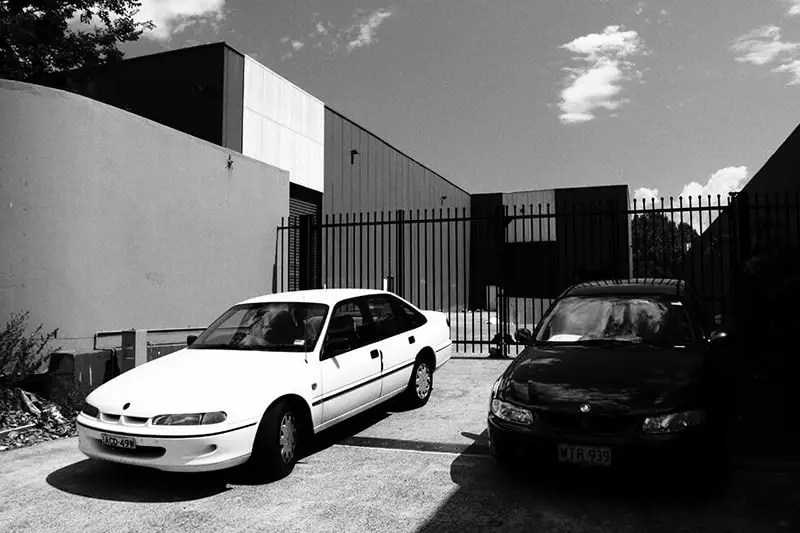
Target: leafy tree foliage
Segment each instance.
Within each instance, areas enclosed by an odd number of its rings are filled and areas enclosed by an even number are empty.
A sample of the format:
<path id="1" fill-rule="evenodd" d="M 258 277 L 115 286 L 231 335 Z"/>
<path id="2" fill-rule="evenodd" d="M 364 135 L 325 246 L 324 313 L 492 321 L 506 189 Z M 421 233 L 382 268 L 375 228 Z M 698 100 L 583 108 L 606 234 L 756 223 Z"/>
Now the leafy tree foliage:
<path id="1" fill-rule="evenodd" d="M 123 58 L 123 53 L 117 48 L 118 44 L 137 40 L 143 32 L 154 27 L 152 22 L 135 22 L 134 18 L 141 4 L 136 0 L 0 0 L 0 78 L 41 83 L 51 74 L 118 61 Z M 73 24 L 76 16 L 80 18 L 81 25 Z"/>
<path id="2" fill-rule="evenodd" d="M 680 264 L 685 254 L 695 239 L 699 238 L 699 234 L 686 222 L 677 221 L 666 215 L 657 211 L 648 211 L 634 217 L 632 223 L 632 235 L 634 276 L 641 277 L 671 277 L 676 275 L 676 266 Z"/>
<path id="3" fill-rule="evenodd" d="M 36 328 L 31 335 L 27 333 L 27 321 L 30 313 L 25 311 L 20 313 L 13 314 L 4 329 L 0 330 L 0 385 L 17 382 L 36 373 L 49 356 L 48 344 L 53 339 L 57 338 L 58 330 L 42 334 L 42 324 Z"/>

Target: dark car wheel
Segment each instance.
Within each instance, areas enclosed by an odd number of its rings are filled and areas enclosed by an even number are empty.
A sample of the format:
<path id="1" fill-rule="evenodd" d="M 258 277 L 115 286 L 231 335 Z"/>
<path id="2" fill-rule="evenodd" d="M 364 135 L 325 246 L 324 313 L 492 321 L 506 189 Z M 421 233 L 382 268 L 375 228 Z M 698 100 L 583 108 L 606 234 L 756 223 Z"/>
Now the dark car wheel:
<path id="1" fill-rule="evenodd" d="M 429 401 L 433 386 L 433 370 L 428 362 L 422 359 L 418 359 L 413 368 L 408 387 L 405 394 L 405 402 L 412 408 L 416 408 L 424 406 Z"/>
<path id="2" fill-rule="evenodd" d="M 282 401 L 269 408 L 263 416 L 256 435 L 249 467 L 251 473 L 257 480 L 266 482 L 281 479 L 291 473 L 297 461 L 300 445 L 299 438 L 301 434 L 298 415 L 287 402 Z"/>

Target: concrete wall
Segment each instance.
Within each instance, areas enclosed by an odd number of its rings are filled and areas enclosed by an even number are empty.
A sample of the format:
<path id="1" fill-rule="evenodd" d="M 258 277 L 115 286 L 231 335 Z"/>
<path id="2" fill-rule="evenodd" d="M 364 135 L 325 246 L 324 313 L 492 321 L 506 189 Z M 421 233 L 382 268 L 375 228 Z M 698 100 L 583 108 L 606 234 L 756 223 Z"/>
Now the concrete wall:
<path id="1" fill-rule="evenodd" d="M 288 211 L 288 173 L 121 110 L 74 94 L 33 85 L 0 80 L 0 305 L 0 321 L 19 309 L 31 311 L 31 324 L 60 329 L 57 344 L 69 349 L 89 346 L 96 330 L 205 326 L 230 305 L 252 295 L 271 292 L 276 251 L 276 227 Z"/>
<path id="2" fill-rule="evenodd" d="M 325 118 L 324 105 L 320 101 L 246 55 L 244 65 L 243 129 L 243 154 L 290 171 L 291 182 L 320 192 L 324 191 L 324 162 L 325 142 L 324 123 Z"/>

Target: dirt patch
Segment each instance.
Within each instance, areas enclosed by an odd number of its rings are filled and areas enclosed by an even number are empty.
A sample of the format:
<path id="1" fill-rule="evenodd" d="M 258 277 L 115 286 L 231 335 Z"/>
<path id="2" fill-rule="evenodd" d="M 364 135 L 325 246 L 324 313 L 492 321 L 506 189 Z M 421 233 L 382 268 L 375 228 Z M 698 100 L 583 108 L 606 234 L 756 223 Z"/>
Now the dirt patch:
<path id="1" fill-rule="evenodd" d="M 18 388 L 5 388 L 0 388 L 0 451 L 4 451 L 29 446 L 43 442 L 77 435 L 77 430 L 74 419 L 77 414 L 73 408 L 64 407 L 37 395 Z"/>

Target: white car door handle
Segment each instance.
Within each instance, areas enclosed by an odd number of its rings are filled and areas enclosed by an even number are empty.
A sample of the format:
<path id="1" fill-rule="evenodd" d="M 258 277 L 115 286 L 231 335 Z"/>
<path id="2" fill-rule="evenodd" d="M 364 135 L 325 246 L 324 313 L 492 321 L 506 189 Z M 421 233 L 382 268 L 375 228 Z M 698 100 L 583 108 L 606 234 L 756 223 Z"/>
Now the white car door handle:
<path id="1" fill-rule="evenodd" d="M 371 358 L 376 359 L 374 358 L 378 358 L 380 354 L 379 350 L 375 349 L 370 352 Z"/>

